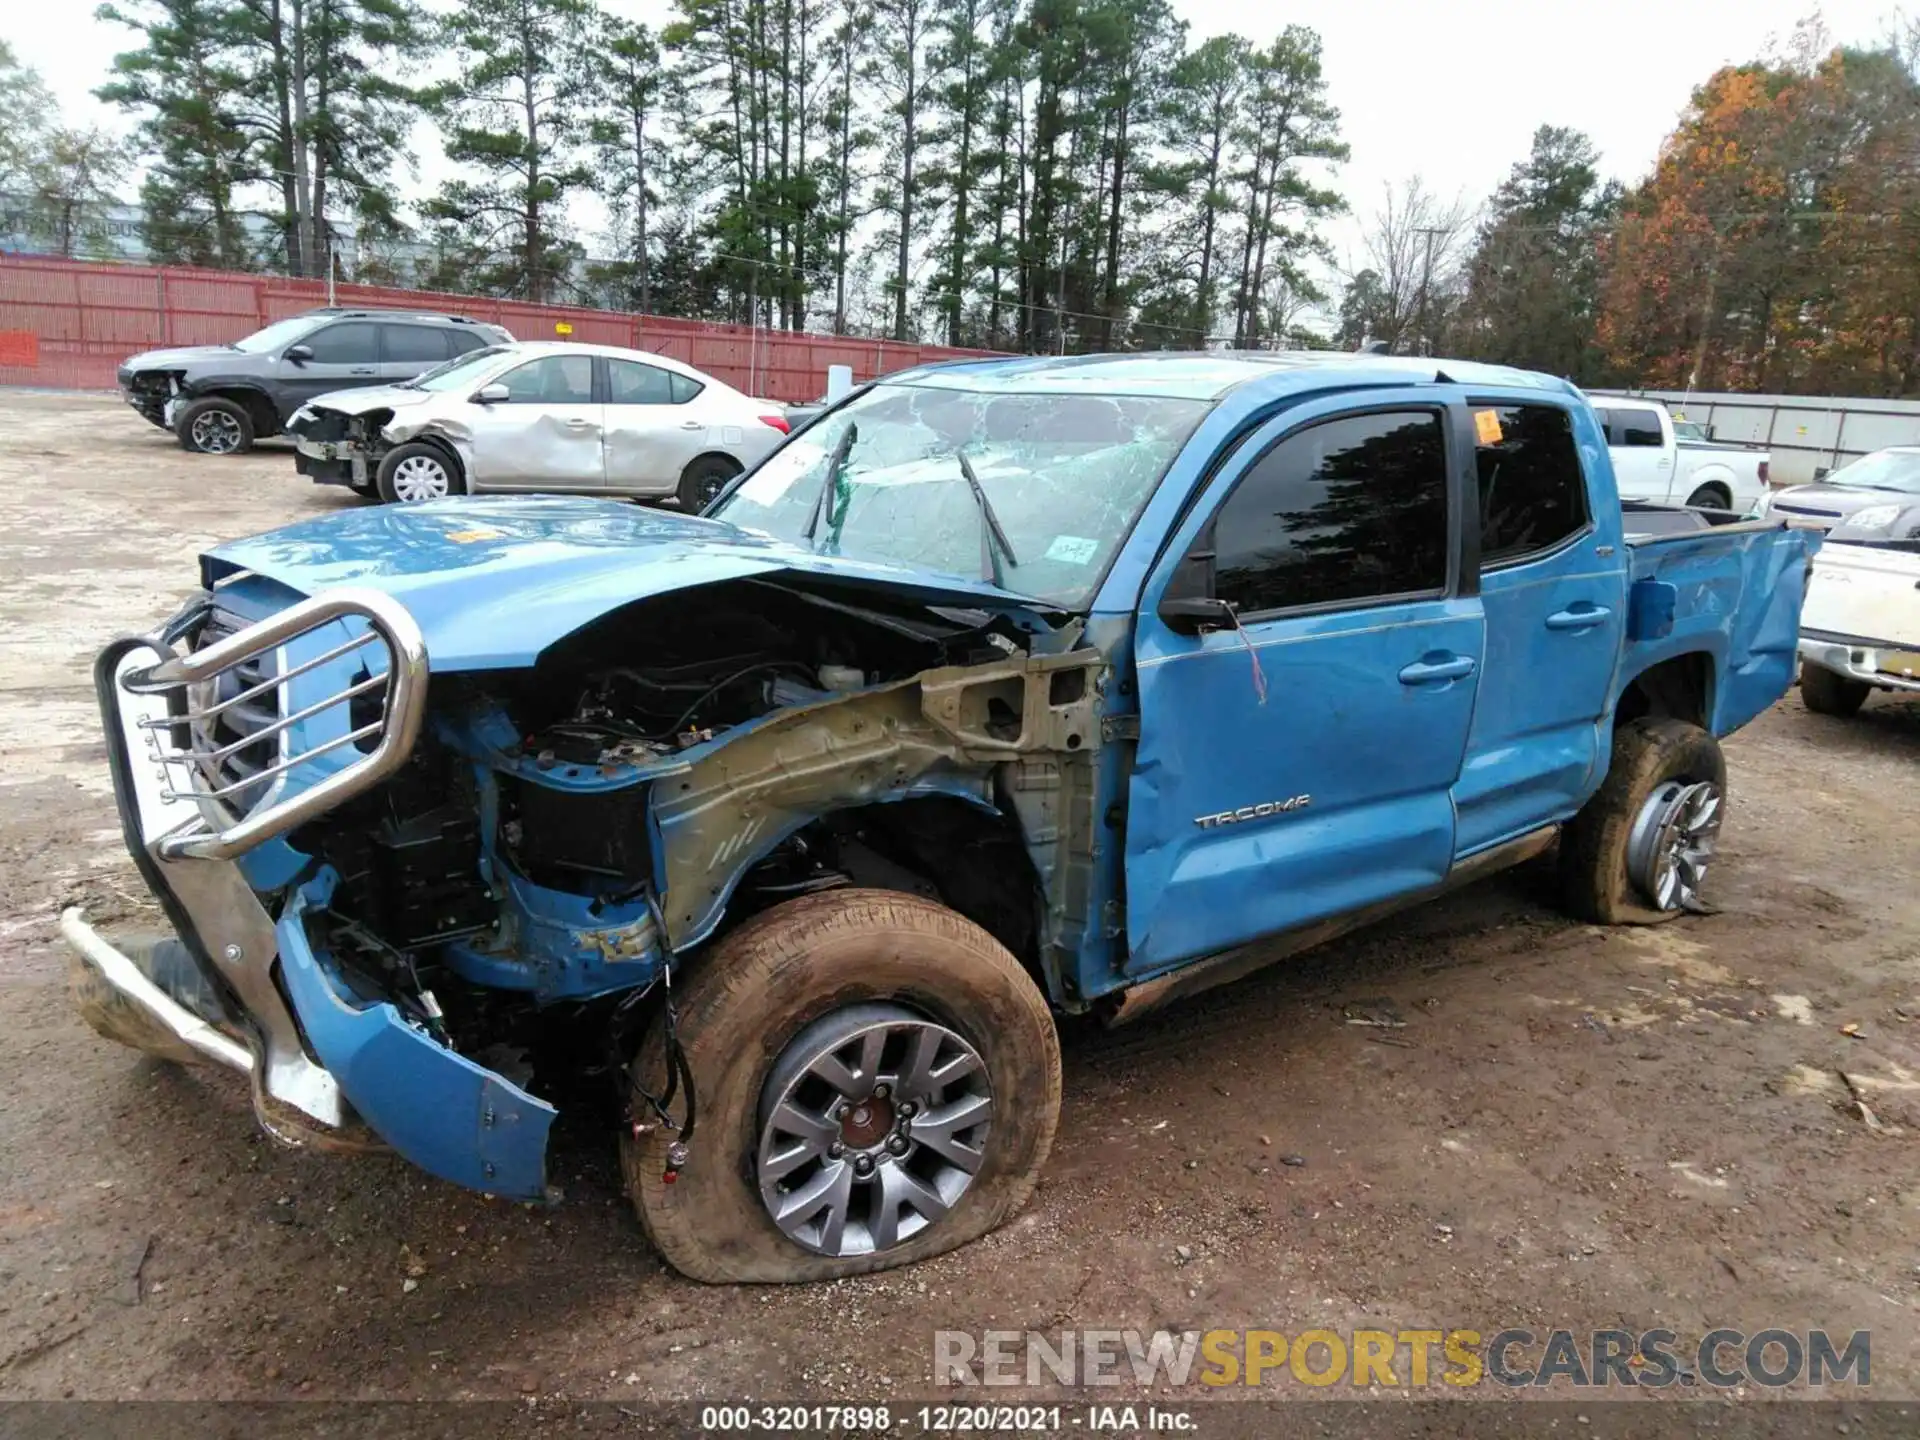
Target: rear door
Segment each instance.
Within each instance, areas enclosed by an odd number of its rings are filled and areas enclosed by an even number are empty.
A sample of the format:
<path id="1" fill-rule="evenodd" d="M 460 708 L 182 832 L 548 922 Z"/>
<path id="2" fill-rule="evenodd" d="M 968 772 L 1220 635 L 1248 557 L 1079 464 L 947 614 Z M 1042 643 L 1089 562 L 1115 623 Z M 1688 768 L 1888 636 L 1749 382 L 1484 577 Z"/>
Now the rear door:
<path id="1" fill-rule="evenodd" d="M 1662 423 L 1665 415 L 1654 407 L 1611 400 L 1601 414 L 1606 426 L 1608 445 L 1620 497 L 1669 504 L 1672 498 L 1675 447 Z"/>
<path id="2" fill-rule="evenodd" d="M 447 327 L 403 322 L 384 322 L 379 325 L 380 337 L 380 367 L 383 384 L 409 380 L 442 363 L 454 353 L 449 346 L 450 332 Z"/>
<path id="3" fill-rule="evenodd" d="M 658 366 L 606 356 L 606 470 L 608 487 L 627 493 L 662 494 L 674 492 L 687 465 L 706 448 L 707 426 L 694 402 L 702 388 L 699 383 Z"/>
<path id="4" fill-rule="evenodd" d="M 506 400 L 471 406 L 475 478 L 480 488 L 531 490 L 594 490 L 604 486 L 602 411 L 594 386 L 594 355 L 583 352 L 547 354 L 510 370 L 492 382 L 506 386 Z"/>
<path id="5" fill-rule="evenodd" d="M 351 320 L 325 325 L 295 343 L 311 350 L 311 357 L 303 360 L 280 359 L 278 377 L 288 412 L 315 396 L 332 391 L 381 383 L 378 327 L 371 321 Z"/>
<path id="6" fill-rule="evenodd" d="M 1472 402 L 1478 513 L 1480 595 L 1486 622 L 1485 658 L 1463 772 L 1455 791 L 1459 854 L 1466 855 L 1571 815 L 1584 800 L 1599 753 L 1601 728 L 1624 635 L 1626 572 L 1615 527 L 1600 525 L 1568 410 L 1555 404 L 1500 401 Z"/>
<path id="7" fill-rule="evenodd" d="M 1228 459 L 1146 583 L 1136 637 L 1141 732 L 1125 824 L 1129 973 L 1143 975 L 1271 933 L 1299 928 L 1435 885 L 1445 877 L 1456 847 L 1451 792 L 1460 774 L 1485 639 L 1480 603 L 1462 557 L 1465 450 L 1458 419 L 1428 389 L 1384 397 L 1357 414 L 1352 397 L 1312 404 L 1269 424 Z M 1192 632 L 1157 613 L 1170 586 L 1177 595 L 1198 590 L 1235 606 L 1236 626 Z"/>

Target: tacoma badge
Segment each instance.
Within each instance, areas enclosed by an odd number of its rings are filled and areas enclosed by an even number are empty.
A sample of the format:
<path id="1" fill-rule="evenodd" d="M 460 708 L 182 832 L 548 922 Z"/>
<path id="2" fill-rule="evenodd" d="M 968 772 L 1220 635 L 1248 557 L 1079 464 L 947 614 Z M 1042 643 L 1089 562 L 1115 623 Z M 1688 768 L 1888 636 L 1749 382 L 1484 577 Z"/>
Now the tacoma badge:
<path id="1" fill-rule="evenodd" d="M 1229 811 L 1195 817 L 1194 823 L 1203 828 L 1210 828 L 1263 818 L 1304 809 L 1311 803 L 1311 795 L 1301 794 L 1282 801 L 1261 803 Z"/>

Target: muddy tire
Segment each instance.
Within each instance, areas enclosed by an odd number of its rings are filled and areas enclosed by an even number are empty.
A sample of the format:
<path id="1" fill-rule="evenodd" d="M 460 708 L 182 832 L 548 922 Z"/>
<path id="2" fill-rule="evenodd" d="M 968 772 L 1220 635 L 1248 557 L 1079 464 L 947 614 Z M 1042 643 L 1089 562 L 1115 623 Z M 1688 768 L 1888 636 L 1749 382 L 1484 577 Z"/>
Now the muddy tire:
<path id="1" fill-rule="evenodd" d="M 397 446 L 383 457 L 377 470 L 376 489 L 379 499 L 388 504 L 410 503 L 466 494 L 466 485 L 460 467 L 446 452 L 435 445 L 414 442 Z"/>
<path id="2" fill-rule="evenodd" d="M 174 432 L 182 447 L 192 452 L 223 455 L 245 454 L 253 448 L 256 434 L 253 420 L 245 406 L 234 400 L 216 396 L 197 400 L 184 407 L 176 417 Z"/>
<path id="3" fill-rule="evenodd" d="M 1650 924 L 1666 922 L 1684 911 L 1658 906 L 1635 879 L 1630 862 L 1637 826 L 1660 797 L 1677 786 L 1714 785 L 1724 808 L 1726 773 L 1724 758 L 1715 737 L 1699 726 L 1673 719 L 1640 719 L 1623 724 L 1615 733 L 1610 766 L 1604 784 L 1565 828 L 1560 841 L 1560 864 L 1563 905 L 1574 917 L 1594 924 Z"/>
<path id="4" fill-rule="evenodd" d="M 1730 494 L 1722 486 L 1710 483 L 1699 487 L 1685 502 L 1687 507 L 1727 510 L 1733 506 Z"/>
<path id="5" fill-rule="evenodd" d="M 667 1182 L 669 1130 L 622 1137 L 626 1186 L 649 1236 L 672 1266 L 691 1278 L 713 1283 L 813 1281 L 882 1270 L 939 1254 L 989 1233 L 1029 1199 L 1054 1138 L 1062 1092 L 1058 1041 L 1045 999 L 1016 959 L 984 930 L 941 905 L 898 892 L 849 888 L 789 902 L 754 918 L 719 942 L 675 991 L 679 1037 L 693 1076 L 698 1109 L 689 1157 L 672 1182 Z M 843 1114 L 829 1161 L 824 1130 L 817 1154 L 790 1173 L 794 1192 L 811 1183 L 855 1197 L 838 1205 L 842 1228 L 828 1231 L 834 1208 L 823 1211 L 818 1235 L 797 1237 L 777 1223 L 762 1188 L 788 1186 L 761 1157 L 779 1154 L 783 1097 L 813 1116 Z M 944 1036 L 937 1072 L 970 1075 L 962 1084 L 990 1091 L 990 1117 L 981 1129 L 948 1133 L 974 1147 L 971 1174 L 949 1173 L 944 1147 L 909 1145 L 910 1128 L 957 1112 L 950 1097 L 913 1103 L 918 1084 L 898 1057 L 927 1034 Z M 823 1083 L 803 1061 L 824 1031 L 835 1036 L 871 1016 L 906 1017 L 886 1040 L 888 1059 L 869 1062 L 858 1038 L 837 1053 L 860 1057 L 839 1073 L 865 1081 L 876 1098 L 898 1089 L 872 1133 L 850 1129 L 869 1113 L 802 1087 Z M 659 1094 L 668 1064 L 664 1019 L 655 1019 L 634 1062 L 636 1082 Z M 945 1167 L 923 1185 L 941 1189 L 935 1218 L 887 1202 L 910 1177 L 931 1175 L 928 1166 Z M 897 1133 L 901 1156 L 878 1159 Z M 901 1237 L 886 1246 L 874 1239 L 890 1232 Z M 903 1130 L 890 1130 L 897 1104 Z M 852 1178 L 862 1160 L 868 1179 Z"/>
<path id="6" fill-rule="evenodd" d="M 677 492 L 680 508 L 687 513 L 699 513 L 712 501 L 732 478 L 740 473 L 741 466 L 725 456 L 709 455 L 700 457 L 690 463 L 680 479 Z"/>
<path id="7" fill-rule="evenodd" d="M 1856 714 L 1868 698 L 1872 688 L 1869 684 L 1840 675 L 1822 666 L 1803 662 L 1800 669 L 1800 692 L 1803 703 L 1809 711 L 1821 715 L 1845 718 Z"/>

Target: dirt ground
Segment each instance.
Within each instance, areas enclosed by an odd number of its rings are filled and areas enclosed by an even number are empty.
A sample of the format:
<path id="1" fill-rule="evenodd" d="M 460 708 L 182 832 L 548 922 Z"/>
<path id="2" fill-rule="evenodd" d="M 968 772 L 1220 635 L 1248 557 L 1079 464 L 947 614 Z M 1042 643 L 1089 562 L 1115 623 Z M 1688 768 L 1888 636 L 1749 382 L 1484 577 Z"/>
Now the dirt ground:
<path id="1" fill-rule="evenodd" d="M 1600 931 L 1558 918 L 1537 872 L 1516 873 L 1118 1031 L 1069 1029 L 1061 1136 L 1036 1201 L 1018 1222 L 969 1249 L 905 1271 L 818 1287 L 714 1289 L 679 1280 L 650 1251 L 620 1194 L 610 1143 L 591 1132 L 560 1135 L 552 1171 L 566 1202 L 549 1210 L 492 1202 L 387 1160 L 332 1160 L 282 1151 L 258 1132 L 238 1076 L 162 1066 L 93 1036 L 69 1010 L 56 915 L 71 902 L 122 928 L 156 919 L 120 843 L 88 679 L 90 656 L 113 633 L 148 627 L 192 588 L 202 545 L 361 502 L 298 478 L 284 449 L 232 460 L 192 456 L 110 398 L 0 392 L 0 1397 L 881 1400 L 930 1395 L 936 1328 L 1562 1328 L 1871 1330 L 1874 1395 L 1920 1396 L 1920 805 L 1920 704 L 1879 697 L 1845 723 L 1807 714 L 1794 694 L 1728 744 L 1733 810 L 1709 893 L 1720 913 L 1651 930 Z M 1405 1027 L 1358 1026 L 1387 1000 Z M 1850 1108 L 1844 1069 L 1880 1124 Z"/>

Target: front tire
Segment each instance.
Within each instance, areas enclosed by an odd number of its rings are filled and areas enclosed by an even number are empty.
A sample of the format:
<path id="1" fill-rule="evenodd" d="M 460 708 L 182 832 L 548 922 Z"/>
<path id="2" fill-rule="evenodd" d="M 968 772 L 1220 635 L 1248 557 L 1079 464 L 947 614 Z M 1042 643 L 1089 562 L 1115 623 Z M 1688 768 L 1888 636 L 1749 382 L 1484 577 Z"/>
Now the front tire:
<path id="1" fill-rule="evenodd" d="M 377 471 L 376 487 L 379 498 L 387 504 L 411 503 L 465 494 L 466 486 L 458 465 L 437 446 L 416 442 L 397 446 L 382 459 Z"/>
<path id="2" fill-rule="evenodd" d="M 1804 706 L 1813 713 L 1840 718 L 1850 717 L 1858 712 L 1869 696 L 1873 687 L 1864 682 L 1840 675 L 1822 666 L 1802 661 L 1800 672 L 1800 691 Z"/>
<path id="3" fill-rule="evenodd" d="M 176 418 L 174 432 L 183 448 L 196 453 L 223 455 L 245 454 L 253 448 L 256 432 L 252 417 L 244 406 L 233 400 L 217 396 L 197 400 L 186 406 Z"/>
<path id="4" fill-rule="evenodd" d="M 691 462 L 681 477 L 677 491 L 680 508 L 687 513 L 700 513 L 742 469 L 737 463 L 724 456 L 708 455 Z"/>
<path id="5" fill-rule="evenodd" d="M 1061 1094 L 1059 1045 L 1045 999 L 1016 959 L 984 930 L 941 905 L 899 892 L 849 888 L 789 902 L 756 917 L 719 942 L 675 995 L 678 1035 L 690 1067 L 698 1110 L 689 1158 L 673 1180 L 667 1180 L 669 1130 L 622 1137 L 622 1169 L 642 1224 L 665 1258 L 685 1276 L 712 1283 L 814 1281 L 881 1270 L 943 1253 L 998 1228 L 1029 1199 L 1055 1136 Z M 634 1082 L 659 1093 L 668 1062 L 664 1019 L 655 1021 L 634 1062 Z"/>
<path id="6" fill-rule="evenodd" d="M 1615 732 L 1611 764 L 1603 785 L 1564 829 L 1559 846 L 1564 907 L 1578 919 L 1603 925 L 1661 923 L 1701 906 L 1699 888 L 1714 854 L 1726 803 L 1726 768 L 1717 740 L 1703 728 L 1680 720 L 1644 718 L 1626 723 Z"/>

